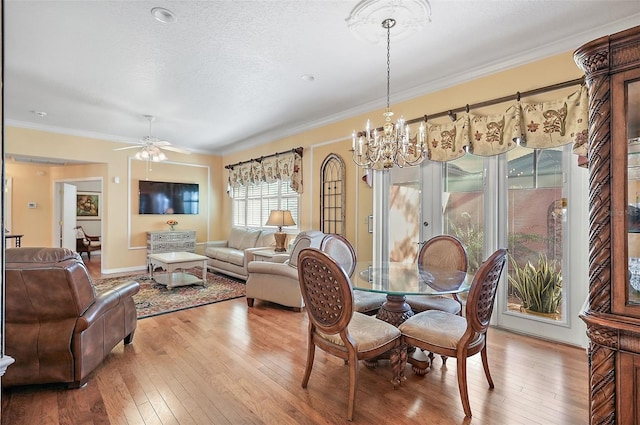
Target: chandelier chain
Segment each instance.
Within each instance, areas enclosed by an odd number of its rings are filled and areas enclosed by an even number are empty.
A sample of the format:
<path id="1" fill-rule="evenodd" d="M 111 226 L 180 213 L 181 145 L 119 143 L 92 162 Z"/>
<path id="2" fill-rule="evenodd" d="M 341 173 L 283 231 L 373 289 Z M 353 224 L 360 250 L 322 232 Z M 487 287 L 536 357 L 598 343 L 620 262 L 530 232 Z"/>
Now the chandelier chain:
<path id="1" fill-rule="evenodd" d="M 392 24 L 388 24 L 386 25 L 387 33 L 387 103 L 386 108 L 387 106 L 387 111 L 390 111 L 390 30 L 391 26 L 394 26 Z"/>

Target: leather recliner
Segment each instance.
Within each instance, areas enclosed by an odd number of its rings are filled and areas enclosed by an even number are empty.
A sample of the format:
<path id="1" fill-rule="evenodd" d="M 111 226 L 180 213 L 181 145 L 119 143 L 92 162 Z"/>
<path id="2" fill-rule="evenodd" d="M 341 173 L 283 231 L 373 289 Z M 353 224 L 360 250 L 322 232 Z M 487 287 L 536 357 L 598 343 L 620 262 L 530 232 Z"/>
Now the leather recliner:
<path id="1" fill-rule="evenodd" d="M 91 373 L 121 340 L 131 344 L 137 323 L 137 316 L 133 297 L 140 289 L 138 282 L 124 283 L 97 295 L 87 268 L 77 252 L 63 248 L 8 248 L 6 252 L 5 353 L 15 359 L 2 378 L 2 386 L 10 386 L 30 384 L 65 383 L 72 388 L 83 386 Z"/>

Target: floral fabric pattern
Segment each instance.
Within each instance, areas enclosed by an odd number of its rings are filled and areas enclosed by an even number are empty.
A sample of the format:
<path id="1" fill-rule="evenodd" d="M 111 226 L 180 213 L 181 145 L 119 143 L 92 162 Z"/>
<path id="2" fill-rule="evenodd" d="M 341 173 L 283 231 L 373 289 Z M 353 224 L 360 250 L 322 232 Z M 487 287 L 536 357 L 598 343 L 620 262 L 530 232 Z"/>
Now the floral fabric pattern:
<path id="1" fill-rule="evenodd" d="M 229 168 L 229 185 L 232 187 L 246 186 L 263 182 L 272 183 L 278 180 L 287 181 L 291 182 L 291 188 L 298 193 L 302 193 L 302 157 L 296 151 L 291 153 L 279 154 L 273 157 L 263 158 L 236 165 Z"/>
<path id="2" fill-rule="evenodd" d="M 466 114 L 459 118 L 454 122 L 441 125 L 427 125 L 428 158 L 433 161 L 444 162 L 453 160 L 463 156 L 466 152 L 465 147 L 469 145 L 469 136 L 468 132 L 469 126 L 469 118 Z"/>
<path id="3" fill-rule="evenodd" d="M 565 98 L 553 101 L 537 103 L 522 103 L 523 126 L 527 147 L 539 149 L 557 147 L 570 143 L 574 144 L 574 153 L 586 152 L 586 139 L 588 128 L 588 95 L 586 86 L 582 86 L 579 90 Z"/>
<path id="4" fill-rule="evenodd" d="M 482 156 L 491 156 L 500 154 L 508 151 L 516 147 L 514 139 L 522 136 L 520 106 L 518 105 L 513 105 L 503 114 L 487 116 L 470 115 L 470 143 L 469 152 L 475 155 Z"/>

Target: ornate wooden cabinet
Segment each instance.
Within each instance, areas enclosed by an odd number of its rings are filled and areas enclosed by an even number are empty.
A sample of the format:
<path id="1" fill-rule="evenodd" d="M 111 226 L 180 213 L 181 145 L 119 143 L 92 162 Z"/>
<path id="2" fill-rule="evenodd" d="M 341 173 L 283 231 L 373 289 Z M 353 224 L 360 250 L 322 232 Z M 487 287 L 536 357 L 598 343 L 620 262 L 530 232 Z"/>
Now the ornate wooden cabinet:
<path id="1" fill-rule="evenodd" d="M 178 252 L 182 251 L 187 252 L 195 252 L 196 244 L 196 231 L 186 230 L 184 231 L 151 231 L 147 232 L 147 254 L 153 254 L 169 252 Z"/>
<path id="2" fill-rule="evenodd" d="M 588 161 L 589 171 L 589 294 L 587 306 L 581 317 L 586 323 L 589 338 L 590 398 L 590 424 L 640 424 L 640 26 L 628 30 L 595 40 L 579 48 L 574 55 L 575 61 L 585 73 L 590 96 Z"/>

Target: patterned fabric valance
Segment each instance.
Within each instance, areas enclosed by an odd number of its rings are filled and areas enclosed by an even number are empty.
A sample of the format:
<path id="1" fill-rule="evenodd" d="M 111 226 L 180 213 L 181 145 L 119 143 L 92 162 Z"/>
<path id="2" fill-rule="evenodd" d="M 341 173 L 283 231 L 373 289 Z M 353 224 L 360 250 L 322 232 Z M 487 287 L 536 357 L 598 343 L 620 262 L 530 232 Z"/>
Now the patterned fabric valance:
<path id="1" fill-rule="evenodd" d="M 588 126 L 588 94 L 586 86 L 581 85 L 580 89 L 565 98 L 547 102 L 533 103 L 518 102 L 511 106 L 502 114 L 483 116 L 465 113 L 453 122 L 442 125 L 427 125 L 428 158 L 434 161 L 445 162 L 459 158 L 466 153 L 482 156 L 493 156 L 509 151 L 517 146 L 516 140 L 519 140 L 521 145 L 534 149 L 551 148 L 573 143 L 573 152 L 578 155 L 586 155 Z"/>
<path id="2" fill-rule="evenodd" d="M 469 145 L 469 120 L 468 115 L 458 119 L 454 122 L 442 125 L 427 125 L 428 158 L 433 161 L 445 162 L 453 160 L 463 156 L 466 152 L 465 148 Z"/>
<path id="3" fill-rule="evenodd" d="M 522 115 L 524 124 L 526 147 L 539 149 L 555 147 L 573 143 L 573 150 L 575 154 L 586 155 L 586 147 L 588 128 L 588 95 L 587 88 L 583 85 L 579 90 L 566 98 L 553 101 L 538 103 L 522 103 Z"/>
<path id="4" fill-rule="evenodd" d="M 261 183 L 261 182 L 272 183 L 278 180 L 286 181 L 290 182 L 290 187 L 298 193 L 302 193 L 303 189 L 302 174 L 302 156 L 296 152 L 290 152 L 288 153 L 283 153 L 259 159 L 252 159 L 251 161 L 227 167 L 229 170 L 229 185 L 232 187 L 237 187 Z"/>

